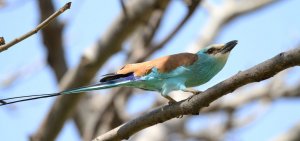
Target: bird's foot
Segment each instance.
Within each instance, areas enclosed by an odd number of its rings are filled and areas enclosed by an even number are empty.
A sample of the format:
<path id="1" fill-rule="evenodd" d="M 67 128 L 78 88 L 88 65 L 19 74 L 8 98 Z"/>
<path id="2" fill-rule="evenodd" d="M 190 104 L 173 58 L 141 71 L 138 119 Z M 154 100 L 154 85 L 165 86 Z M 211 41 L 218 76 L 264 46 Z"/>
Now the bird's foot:
<path id="1" fill-rule="evenodd" d="M 163 96 L 169 100 L 168 104 L 171 105 L 177 102 L 177 101 L 172 98 L 169 96 Z"/>
<path id="2" fill-rule="evenodd" d="M 191 95 L 191 96 L 187 98 L 188 103 L 192 97 L 196 95 Z"/>
<path id="3" fill-rule="evenodd" d="M 183 116 L 184 115 L 180 115 L 175 118 L 182 118 Z"/>
<path id="4" fill-rule="evenodd" d="M 193 95 L 187 98 L 188 101 L 190 101 L 190 99 L 196 95 L 197 95 L 203 92 L 204 91 L 198 91 L 194 90 L 196 91 L 190 91 Z"/>
<path id="5" fill-rule="evenodd" d="M 203 92 L 204 91 L 200 91 L 194 90 L 196 91 L 192 91 L 190 92 L 194 95 L 197 95 Z"/>
<path id="6" fill-rule="evenodd" d="M 192 93 L 194 95 L 196 95 L 202 93 L 202 91 L 194 90 L 196 89 L 187 88 L 185 89 L 184 89 L 181 91 Z"/>
<path id="7" fill-rule="evenodd" d="M 173 99 L 171 100 L 169 100 L 168 104 L 171 105 L 177 102 Z"/>

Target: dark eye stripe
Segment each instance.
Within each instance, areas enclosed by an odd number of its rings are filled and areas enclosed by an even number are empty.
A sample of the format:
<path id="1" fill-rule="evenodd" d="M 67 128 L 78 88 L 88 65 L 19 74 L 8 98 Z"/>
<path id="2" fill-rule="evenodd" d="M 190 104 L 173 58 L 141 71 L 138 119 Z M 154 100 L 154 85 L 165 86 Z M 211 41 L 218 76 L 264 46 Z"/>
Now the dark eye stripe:
<path id="1" fill-rule="evenodd" d="M 215 48 L 211 48 L 207 50 L 206 53 L 211 54 L 214 52 Z"/>

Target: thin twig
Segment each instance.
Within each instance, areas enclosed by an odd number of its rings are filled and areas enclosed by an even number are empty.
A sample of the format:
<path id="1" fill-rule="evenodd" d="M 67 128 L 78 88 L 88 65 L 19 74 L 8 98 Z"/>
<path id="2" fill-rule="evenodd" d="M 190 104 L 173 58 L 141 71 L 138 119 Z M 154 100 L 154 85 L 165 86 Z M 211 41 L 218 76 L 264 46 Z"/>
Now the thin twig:
<path id="1" fill-rule="evenodd" d="M 148 21 L 147 20 L 147 24 L 143 25 L 143 27 L 139 28 L 139 30 L 135 32 L 135 35 L 133 35 L 133 41 L 131 46 L 132 46 L 131 50 L 128 54 L 127 62 L 125 63 L 141 62 L 145 60 L 146 58 L 150 56 L 149 53 L 147 54 L 151 48 L 151 45 L 153 41 L 153 39 L 158 31 L 159 28 L 162 20 L 165 14 L 166 9 L 169 4 L 165 4 L 165 5 L 155 7 L 155 10 Z"/>
<path id="2" fill-rule="evenodd" d="M 4 45 L 5 43 L 5 41 L 3 37 L 0 37 L 0 45 Z"/>
<path id="3" fill-rule="evenodd" d="M 219 5 L 217 6 L 210 1 L 206 0 L 202 5 L 205 10 L 206 8 L 209 15 L 208 20 L 207 18 L 206 23 L 201 30 L 200 37 L 198 41 L 192 45 L 189 49 L 189 51 L 194 52 L 206 46 L 212 42 L 217 36 L 220 30 L 221 29 L 228 23 L 236 18 L 252 11 L 254 11 L 259 8 L 262 8 L 272 3 L 279 2 L 275 0 L 261 0 L 245 1 L 247 0 L 241 1 L 236 1 L 232 0 L 224 1 Z"/>
<path id="4" fill-rule="evenodd" d="M 18 38 L 17 38 L 10 42 L 2 46 L 0 46 L 0 52 L 1 52 L 8 49 L 9 48 L 14 45 L 33 35 L 34 34 L 38 33 L 37 32 L 45 27 L 61 14 L 65 11 L 69 9 L 70 9 L 71 5 L 71 2 L 69 2 L 64 5 L 64 6 L 54 13 L 44 21 L 41 23 L 34 29 Z"/>
<path id="5" fill-rule="evenodd" d="M 160 43 L 154 45 L 150 45 L 150 49 L 146 52 L 144 56 L 140 57 L 137 62 L 142 62 L 140 61 L 144 60 L 156 51 L 160 49 L 174 37 L 178 32 L 185 24 L 188 21 L 195 11 L 197 7 L 202 0 L 194 0 L 196 1 L 192 1 L 191 5 L 188 6 L 189 11 L 188 12 L 179 24 L 175 27 L 173 31 L 168 34 Z"/>

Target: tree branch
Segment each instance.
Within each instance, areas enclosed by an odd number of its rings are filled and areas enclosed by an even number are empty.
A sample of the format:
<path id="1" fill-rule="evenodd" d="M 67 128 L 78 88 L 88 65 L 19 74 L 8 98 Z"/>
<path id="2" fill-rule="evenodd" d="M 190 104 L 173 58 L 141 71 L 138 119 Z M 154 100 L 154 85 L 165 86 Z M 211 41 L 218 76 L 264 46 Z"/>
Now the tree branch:
<path id="1" fill-rule="evenodd" d="M 146 52 L 150 49 L 149 44 L 152 42 L 155 35 L 157 33 L 161 23 L 161 21 L 165 14 L 165 12 L 169 4 L 166 5 L 156 6 L 151 16 L 148 20 L 147 23 L 144 24 L 139 27 L 132 36 L 131 48 L 130 52 L 128 52 L 127 62 L 125 63 L 132 63 L 137 61 L 137 58 L 141 58 L 140 57 L 145 55 L 145 51 Z"/>
<path id="2" fill-rule="evenodd" d="M 190 4 L 188 6 L 188 12 L 185 16 L 180 22 L 173 30 L 173 31 L 168 34 L 160 43 L 150 45 L 148 48 L 151 48 L 145 52 L 144 55 L 137 59 L 138 61 L 136 62 L 142 62 L 140 61 L 144 60 L 156 51 L 160 49 L 174 37 L 178 32 L 185 24 L 191 17 L 194 13 L 198 6 L 201 2 L 203 0 L 192 0 Z"/>
<path id="3" fill-rule="evenodd" d="M 0 45 L 4 45 L 5 43 L 5 41 L 3 37 L 0 37 Z"/>
<path id="4" fill-rule="evenodd" d="M 143 129 L 159 123 L 161 123 L 178 116 L 183 115 L 198 114 L 201 108 L 208 107 L 211 102 L 227 94 L 244 85 L 254 82 L 258 82 L 264 80 L 273 76 L 279 72 L 290 67 L 300 65 L 300 46 L 296 48 L 287 52 L 282 53 L 245 71 L 239 73 L 226 80 L 223 81 L 212 87 L 208 89 L 200 95 L 196 95 L 189 100 L 185 100 L 171 105 L 167 105 L 156 109 L 150 112 L 124 124 L 94 139 L 94 141 L 111 140 L 115 140 L 128 139 L 132 135 L 137 132 Z"/>
<path id="5" fill-rule="evenodd" d="M 52 23 L 49 24 L 47 28 L 42 29 L 41 33 L 45 49 L 47 50 L 47 62 L 55 74 L 56 80 L 58 83 L 67 70 L 67 63 L 66 63 L 64 50 L 63 43 L 63 30 L 64 25 L 58 19 L 54 19 Z M 39 0 L 37 1 L 40 12 L 40 21 L 42 21 L 46 19 L 49 15 L 55 11 L 54 4 L 51 0 Z"/>
<path id="6" fill-rule="evenodd" d="M 128 13 L 127 15 L 127 11 L 126 6 L 124 0 L 119 0 L 121 5 L 122 9 L 123 12 L 125 17 L 127 17 Z"/>
<path id="7" fill-rule="evenodd" d="M 300 122 L 298 122 L 298 124 L 297 122 L 295 126 L 290 129 L 285 133 L 284 133 L 273 139 L 271 140 L 274 141 L 299 141 L 300 139 Z"/>
<path id="8" fill-rule="evenodd" d="M 80 61 L 79 65 L 74 69 L 66 73 L 61 82 L 61 88 L 65 89 L 83 86 L 83 85 L 87 85 L 97 72 L 98 70 L 107 60 L 109 58 L 120 50 L 122 44 L 135 29 L 142 23 L 144 18 L 149 16 L 153 11 L 153 7 L 158 4 L 165 3 L 167 0 L 149 0 L 145 1 L 141 0 L 142 1 L 132 1 L 132 3 L 129 3 L 127 7 L 128 11 L 128 17 L 126 17 L 122 14 L 120 15 L 104 35 L 98 42 L 97 45 L 87 49 L 83 54 Z M 76 95 L 71 95 L 58 97 L 42 124 L 38 129 L 31 139 L 35 141 L 50 140 L 54 140 L 66 121 L 72 113 L 75 107 L 80 99 L 82 95 L 78 94 Z"/>
<path id="9" fill-rule="evenodd" d="M 68 2 L 68 3 L 64 5 L 64 6 L 54 13 L 44 21 L 41 23 L 34 29 L 18 38 L 17 38 L 10 42 L 4 45 L 0 46 L 0 52 L 2 52 L 6 50 L 12 46 L 29 37 L 33 35 L 34 34 L 38 33 L 37 32 L 45 27 L 61 14 L 65 11 L 69 9 L 70 9 L 71 6 L 71 2 Z"/>
<path id="10" fill-rule="evenodd" d="M 200 37 L 197 42 L 193 44 L 189 50 L 192 51 L 199 50 L 199 48 L 203 48 L 204 47 L 213 41 L 216 36 L 217 38 L 218 31 L 227 23 L 238 17 L 242 15 L 271 4 L 278 1 L 274 0 L 254 0 L 250 1 L 244 0 L 236 1 L 238 0 L 228 0 L 222 1 L 222 4 L 218 5 L 212 4 L 212 1 L 207 0 L 203 2 L 203 8 L 207 9 L 209 16 L 206 23 L 202 29 L 200 35 Z"/>

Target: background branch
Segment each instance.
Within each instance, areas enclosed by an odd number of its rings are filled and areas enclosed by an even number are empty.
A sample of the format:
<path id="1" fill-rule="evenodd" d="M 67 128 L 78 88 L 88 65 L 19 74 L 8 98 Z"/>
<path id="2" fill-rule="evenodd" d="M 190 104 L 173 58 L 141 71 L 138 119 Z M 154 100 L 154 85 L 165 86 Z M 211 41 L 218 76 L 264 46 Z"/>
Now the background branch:
<path id="1" fill-rule="evenodd" d="M 168 43 L 184 25 L 191 17 L 194 13 L 197 8 L 201 2 L 201 0 L 192 0 L 188 5 L 188 11 L 184 18 L 180 21 L 180 22 L 173 30 L 173 31 L 168 34 L 162 41 L 158 43 L 154 43 L 148 46 L 150 47 L 147 48 L 151 48 L 149 50 L 145 51 L 143 57 L 138 58 L 137 61 L 138 62 L 140 62 L 146 59 L 147 58 L 156 51 L 160 49 Z"/>
<path id="2" fill-rule="evenodd" d="M 12 46 L 29 37 L 36 33 L 40 30 L 44 28 L 45 27 L 56 18 L 65 11 L 70 8 L 71 4 L 71 2 L 70 2 L 66 4 L 61 8 L 61 9 L 54 13 L 44 21 L 41 23 L 34 29 L 18 38 L 17 38 L 12 41 L 7 43 L 7 44 L 0 46 L 0 52 L 4 52 L 2 51 L 6 50 Z"/>
<path id="3" fill-rule="evenodd" d="M 53 71 L 56 78 L 57 82 L 59 82 L 67 70 L 67 63 L 66 63 L 64 50 L 63 43 L 63 33 L 64 25 L 57 19 L 56 19 L 50 24 L 49 24 L 47 28 L 42 29 L 42 36 L 43 42 L 45 46 L 44 46 L 48 53 L 47 60 L 47 61 L 49 65 Z M 40 21 L 42 21 L 46 19 L 49 15 L 55 11 L 54 4 L 51 0 L 38 0 L 38 5 L 40 12 Z"/>
<path id="4" fill-rule="evenodd" d="M 127 13 L 126 5 L 125 4 L 124 0 L 119 0 L 124 14 L 126 18 L 128 14 Z"/>
<path id="5" fill-rule="evenodd" d="M 273 5 L 277 0 L 224 0 L 218 1 L 204 0 L 164 1 L 154 0 L 147 1 L 141 0 L 119 0 L 117 1 L 83 1 L 72 3 L 72 12 L 71 16 L 55 19 L 45 28 L 41 30 L 41 36 L 35 36 L 24 42 L 24 46 L 32 46 L 33 48 L 19 48 L 0 56 L 2 63 L 0 86 L 4 86 L 1 90 L 4 95 L 13 95 L 25 92 L 27 94 L 44 89 L 49 92 L 59 83 L 62 89 L 85 85 L 98 79 L 95 75 L 99 76 L 106 73 L 113 72 L 125 64 L 145 61 L 149 58 L 185 51 L 194 52 L 209 44 L 224 42 L 234 39 L 239 40 L 240 44 L 232 53 L 225 68 L 213 80 L 197 88 L 202 90 L 240 70 L 244 70 L 289 47 L 298 43 L 298 33 L 294 33 L 295 29 L 299 29 L 297 24 L 288 24 L 300 22 L 296 17 L 298 1 L 282 1 Z M 282 119 L 290 120 L 279 125 L 274 124 L 272 130 L 267 131 L 274 134 L 281 127 L 291 126 L 299 115 L 297 112 L 293 113 L 299 106 L 296 101 L 300 98 L 299 68 L 295 67 L 284 71 L 272 78 L 263 82 L 251 84 L 238 89 L 234 92 L 211 102 L 209 106 L 194 111 L 188 108 L 174 114 L 191 113 L 195 114 L 200 110 L 200 115 L 194 116 L 189 114 L 180 119 L 170 120 L 154 117 L 156 123 L 165 122 L 152 127 L 144 126 L 149 120 L 139 123 L 145 129 L 133 135 L 128 135 L 131 141 L 200 140 L 212 141 L 221 140 L 242 140 L 246 136 L 255 136 L 265 130 L 257 127 L 257 121 L 268 127 L 271 121 Z M 120 88 L 116 88 L 100 91 L 93 91 L 83 95 L 77 95 L 58 98 L 51 108 L 48 114 L 43 115 L 51 99 L 35 101 L 11 106 L 1 109 L 1 120 L 9 122 L 13 113 L 18 111 L 18 120 L 13 120 L 8 128 L 2 127 L 8 134 L 3 134 L 3 139 L 17 140 L 28 137 L 28 133 L 33 127 L 37 130 L 32 136 L 32 140 L 72 140 L 80 136 L 81 140 L 88 141 L 115 128 L 126 122 L 136 121 L 136 117 L 148 115 L 151 110 L 167 103 L 159 94 L 136 89 Z M 2 28 L 7 37 L 17 37 L 24 28 L 20 27 L 11 28 L 13 22 L 21 21 L 10 17 L 26 17 L 27 21 L 22 26 L 31 28 L 39 17 L 41 22 L 56 11 L 56 6 L 64 3 L 48 0 L 30 1 L 18 0 L 13 2 L 4 0 L 5 4 L 1 9 Z M 171 94 L 173 98 L 179 101 L 187 98 L 190 94 L 178 91 Z M 199 28 L 200 36 L 189 50 L 184 49 L 187 43 L 193 40 Z M 292 128 L 283 134 L 295 135 L 297 128 Z M 134 129 L 126 133 L 140 131 L 131 127 L 119 130 L 122 136 L 125 129 Z M 278 19 L 276 13 L 288 13 L 289 16 L 282 16 Z M 33 109 L 38 114 L 34 117 L 24 113 L 32 113 Z M 43 120 L 41 116 L 46 116 L 39 128 L 37 121 Z M 83 47 L 92 43 L 93 46 L 83 51 Z M 37 6 L 38 10 L 23 10 Z M 20 130 L 15 130 L 20 124 L 25 126 Z M 172 113 L 167 113 L 166 117 L 174 117 Z M 249 52 L 253 54 L 259 53 L 254 59 Z M 181 107 L 188 106 L 182 100 Z M 29 116 L 26 123 L 20 121 Z M 109 23 L 116 17 L 115 23 Z M 48 55 L 46 62 L 43 55 Z M 32 108 L 33 104 L 41 106 Z M 74 121 L 66 122 L 69 118 Z M 262 116 L 268 120 L 261 120 Z M 126 123 L 122 127 L 129 127 Z M 206 132 L 213 130 L 213 134 Z M 71 129 L 76 128 L 78 133 Z M 276 139 L 281 138 L 275 134 Z M 70 69 L 66 62 L 70 63 Z M 44 67 L 48 63 L 49 67 Z"/>
<path id="6" fill-rule="evenodd" d="M 94 76 L 100 67 L 105 63 L 107 59 L 120 50 L 123 42 L 135 29 L 138 25 L 142 23 L 144 18 L 149 16 L 153 11 L 154 5 L 158 5 L 163 4 L 167 2 L 166 0 L 150 0 L 146 1 L 134 1 L 128 4 L 128 13 L 129 17 L 125 17 L 121 14 L 108 30 L 98 42 L 97 45 L 87 49 L 83 54 L 80 62 L 78 66 L 73 70 L 68 71 L 62 80 L 61 85 L 62 89 L 72 88 L 87 85 Z M 63 126 L 64 123 L 72 113 L 75 107 L 82 95 L 79 94 L 77 95 L 58 97 L 43 123 L 37 131 L 31 138 L 33 141 L 50 140 L 54 140 L 57 135 Z"/>
<path id="7" fill-rule="evenodd" d="M 188 50 L 195 51 L 196 51 L 206 46 L 212 42 L 217 36 L 218 33 L 221 29 L 224 26 L 231 21 L 232 21 L 236 18 L 242 15 L 256 10 L 256 9 L 264 7 L 271 4 L 278 1 L 274 0 L 254 0 L 250 2 L 251 1 L 243 0 L 226 0 L 222 1 L 222 3 L 218 5 L 212 3 L 212 1 L 206 0 L 203 3 L 203 7 L 208 12 L 209 16 L 204 26 L 201 31 L 199 39 L 194 43 L 192 45 L 190 49 Z"/>
<path id="8" fill-rule="evenodd" d="M 0 45 L 4 45 L 5 43 L 5 41 L 3 37 L 0 37 Z"/>
<path id="9" fill-rule="evenodd" d="M 286 132 L 273 139 L 273 141 L 299 141 L 300 139 L 300 122 L 298 123 L 293 127 Z"/>

